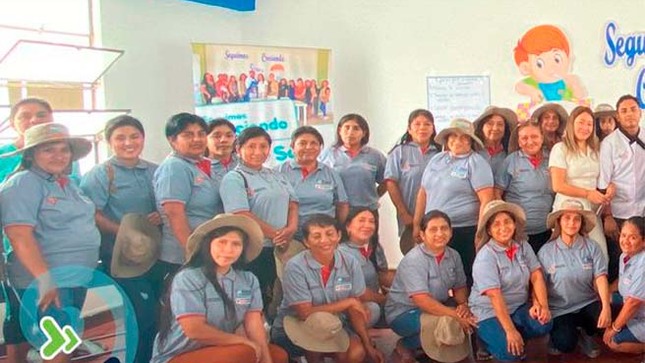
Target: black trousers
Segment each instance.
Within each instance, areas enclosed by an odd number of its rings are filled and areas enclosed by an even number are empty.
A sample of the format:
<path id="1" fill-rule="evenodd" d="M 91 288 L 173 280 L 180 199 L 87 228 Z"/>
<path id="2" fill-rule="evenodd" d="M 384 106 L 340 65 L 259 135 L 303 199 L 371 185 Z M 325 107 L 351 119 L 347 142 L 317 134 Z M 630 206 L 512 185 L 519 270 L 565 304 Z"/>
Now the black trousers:
<path id="1" fill-rule="evenodd" d="M 594 335 L 598 332 L 597 323 L 601 308 L 600 302 L 596 301 L 584 307 L 578 312 L 566 314 L 553 319 L 553 327 L 550 334 L 550 341 L 551 345 L 560 351 L 566 353 L 573 351 L 577 345 L 578 339 L 578 327 L 582 328 L 587 335 Z"/>
<path id="2" fill-rule="evenodd" d="M 274 254 L 274 247 L 263 247 L 259 256 L 247 265 L 246 269 L 254 274 L 258 279 L 262 295 L 264 306 L 265 315 L 273 299 L 273 290 L 275 282 L 277 278 Z M 273 317 L 266 316 L 270 321 Z"/>
<path id="3" fill-rule="evenodd" d="M 608 262 L 608 279 L 609 283 L 610 283 L 618 279 L 619 271 L 619 259 L 621 254 L 621 250 L 619 245 L 619 241 L 615 240 L 606 235 L 609 261 Z M 624 219 L 615 218 L 619 231 L 621 230 L 623 225 L 626 220 Z"/>
<path id="4" fill-rule="evenodd" d="M 547 231 L 540 233 L 529 235 L 528 236 L 528 242 L 532 248 L 535 254 L 537 255 L 542 246 L 548 242 L 550 237 L 552 233 L 549 229 Z"/>
<path id="5" fill-rule="evenodd" d="M 473 283 L 472 274 L 472 268 L 475 256 L 475 247 L 474 243 L 477 226 L 469 226 L 465 227 L 453 227 L 453 236 L 448 245 L 457 251 L 461 257 L 467 279 L 468 287 L 471 287 Z"/>

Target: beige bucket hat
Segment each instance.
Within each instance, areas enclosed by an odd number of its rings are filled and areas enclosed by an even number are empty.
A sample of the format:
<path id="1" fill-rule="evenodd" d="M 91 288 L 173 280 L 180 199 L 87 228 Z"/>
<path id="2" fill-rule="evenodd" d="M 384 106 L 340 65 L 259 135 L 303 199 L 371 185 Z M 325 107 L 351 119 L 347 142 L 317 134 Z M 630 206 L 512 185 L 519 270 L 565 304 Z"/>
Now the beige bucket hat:
<path id="1" fill-rule="evenodd" d="M 327 312 L 316 312 L 309 315 L 304 321 L 292 316 L 286 316 L 284 320 L 284 325 L 285 331 L 290 340 L 296 345 L 306 350 L 313 352 L 345 352 L 349 347 L 349 336 L 338 316 Z"/>
<path id="2" fill-rule="evenodd" d="M 157 260 L 159 255 L 162 236 L 159 227 L 155 226 L 149 222 L 146 216 L 142 214 L 129 213 L 122 218 L 115 241 L 110 269 L 111 274 L 115 277 L 122 278 L 130 278 L 142 275 L 150 269 Z"/>
<path id="3" fill-rule="evenodd" d="M 524 238 L 524 228 L 526 224 L 526 216 L 522 208 L 518 204 L 510 203 L 500 200 L 492 200 L 484 207 L 484 211 L 478 223 L 476 235 L 476 239 L 479 243 L 476 247 L 477 251 L 486 243 L 491 239 L 486 228 L 486 225 L 493 216 L 500 212 L 505 212 L 509 213 L 514 217 L 516 226 L 515 234 L 519 240 Z"/>
<path id="4" fill-rule="evenodd" d="M 460 118 L 451 120 L 449 127 L 444 129 L 435 137 L 435 141 L 441 145 L 445 146 L 448 136 L 455 133 L 468 135 L 473 141 L 472 145 L 473 150 L 479 151 L 484 148 L 484 144 L 475 134 L 473 125 L 470 121 Z"/>
<path id="5" fill-rule="evenodd" d="M 80 159 L 90 153 L 92 145 L 90 141 L 84 138 L 71 136 L 69 130 L 64 125 L 55 123 L 48 123 L 34 126 L 25 131 L 24 138 L 24 146 L 20 149 L 0 155 L 0 157 L 7 157 L 22 153 L 39 145 L 52 142 L 67 141 L 70 145 L 72 156 L 72 162 Z"/>
<path id="6" fill-rule="evenodd" d="M 223 227 L 236 227 L 244 231 L 249 236 L 249 242 L 245 249 L 245 257 L 248 263 L 256 258 L 262 250 L 263 234 L 261 229 L 257 222 L 249 217 L 241 215 L 229 214 L 220 214 L 198 226 L 188 238 L 186 249 L 187 253 L 186 261 L 190 260 L 193 255 L 199 250 L 200 245 L 203 241 L 205 236 L 216 229 Z"/>
<path id="7" fill-rule="evenodd" d="M 575 199 L 567 199 L 562 201 L 558 207 L 558 209 L 550 213 L 547 217 L 547 227 L 554 230 L 554 235 L 559 235 L 559 226 L 557 222 L 561 215 L 567 212 L 574 212 L 580 214 L 584 221 L 584 229 L 580 232 L 586 235 L 596 226 L 596 214 L 589 210 L 585 210 L 583 203 Z"/>
<path id="8" fill-rule="evenodd" d="M 547 111 L 553 111 L 559 116 L 560 122 L 557 131 L 558 135 L 563 135 L 565 130 L 568 117 L 568 113 L 564 107 L 558 104 L 554 103 L 548 103 L 538 108 L 532 113 L 531 118 L 532 119 L 539 124 L 540 117 Z"/>
<path id="9" fill-rule="evenodd" d="M 466 358 L 470 353 L 470 340 L 455 318 L 447 316 L 438 316 L 422 313 L 420 320 L 421 327 L 420 338 L 423 351 L 433 360 L 440 362 L 452 363 L 460 361 Z"/>
<path id="10" fill-rule="evenodd" d="M 594 118 L 598 118 L 607 116 L 611 116 L 615 118 L 617 117 L 617 113 L 615 109 L 609 104 L 604 103 L 596 106 L 593 113 Z"/>

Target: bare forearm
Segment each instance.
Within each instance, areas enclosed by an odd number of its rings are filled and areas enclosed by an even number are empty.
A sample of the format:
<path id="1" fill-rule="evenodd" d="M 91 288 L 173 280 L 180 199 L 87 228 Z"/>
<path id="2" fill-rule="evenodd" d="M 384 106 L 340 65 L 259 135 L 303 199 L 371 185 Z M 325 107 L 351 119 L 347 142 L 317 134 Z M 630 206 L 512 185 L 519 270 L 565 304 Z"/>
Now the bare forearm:
<path id="1" fill-rule="evenodd" d="M 621 310 L 617 317 L 615 319 L 613 325 L 616 329 L 622 329 L 626 325 L 629 320 L 631 320 L 638 310 L 643 302 L 633 298 L 628 297 L 625 301 Z"/>
<path id="2" fill-rule="evenodd" d="M 185 247 L 187 243 L 188 238 L 191 234 L 191 230 L 188 221 L 183 204 L 173 203 L 167 203 L 163 205 L 164 211 L 168 218 L 171 229 L 175 237 L 181 245 L 181 246 Z"/>
<path id="3" fill-rule="evenodd" d="M 294 202 L 290 202 L 289 205 L 288 210 L 287 223 L 287 227 L 292 228 L 293 230 L 297 229 L 298 223 L 298 203 Z"/>
<path id="4" fill-rule="evenodd" d="M 256 215 L 249 211 L 238 211 L 240 212 L 236 212 L 233 214 L 243 215 L 248 217 L 254 220 L 260 227 L 265 237 L 266 238 L 273 239 L 276 233 L 276 230 L 270 225 L 261 219 L 256 216 Z"/>
<path id="5" fill-rule="evenodd" d="M 493 293 L 488 295 L 491 301 L 495 315 L 499 321 L 501 325 L 505 331 L 512 331 L 515 327 L 512 321 L 505 302 L 502 297 L 501 292 L 498 291 L 497 293 Z"/>
<path id="6" fill-rule="evenodd" d="M 531 277 L 530 279 L 532 284 L 533 292 L 534 297 L 540 305 L 542 307 L 548 308 L 548 303 L 547 290 L 545 282 L 541 270 L 537 269 L 531 273 Z"/>
<path id="7" fill-rule="evenodd" d="M 417 196 L 413 220 L 414 225 L 420 225 L 421 221 L 423 217 L 426 206 L 426 197 L 427 199 L 426 193 L 424 189 L 420 189 Z"/>
<path id="8" fill-rule="evenodd" d="M 610 308 L 610 304 L 611 300 L 610 296 L 608 280 L 606 275 L 602 275 L 595 279 L 596 288 L 603 308 Z"/>
<path id="9" fill-rule="evenodd" d="M 261 347 L 262 353 L 261 362 L 265 363 L 268 362 L 272 362 L 267 341 L 266 329 L 265 331 L 264 326 L 264 321 L 261 312 L 257 311 L 247 312 L 244 322 L 245 331 L 248 338 L 252 341 L 257 344 Z"/>
<path id="10" fill-rule="evenodd" d="M 450 316 L 456 318 L 458 317 L 456 310 L 452 308 L 446 306 L 433 298 L 428 294 L 420 294 L 412 296 L 412 300 L 414 304 L 418 306 L 420 310 L 428 314 L 439 316 Z"/>
<path id="11" fill-rule="evenodd" d="M 97 226 L 101 232 L 107 233 L 115 235 L 118 234 L 119 224 L 113 221 L 104 215 L 102 211 L 96 211 L 95 218 Z"/>
<path id="12" fill-rule="evenodd" d="M 396 208 L 398 215 L 410 214 L 410 212 L 405 204 L 397 182 L 392 180 L 387 180 L 385 183 L 388 193 L 392 202 Z"/>
<path id="13" fill-rule="evenodd" d="M 347 299 L 343 299 L 332 303 L 319 305 L 315 305 L 315 306 L 310 303 L 306 303 L 295 305 L 294 309 L 300 319 L 304 320 L 313 313 L 318 312 L 326 312 L 334 314 L 338 314 L 344 312 L 349 309 L 352 303 L 351 297 Z"/>
<path id="14" fill-rule="evenodd" d="M 341 225 L 344 225 L 345 222 L 349 213 L 349 205 L 346 201 L 342 203 L 337 203 L 336 206 L 336 218 Z"/>
<path id="15" fill-rule="evenodd" d="M 48 272 L 48 266 L 42 255 L 37 241 L 33 235 L 33 227 L 27 226 L 9 226 L 5 228 L 5 232 L 13 250 L 17 258 L 32 276 L 36 278 Z"/>
<path id="16" fill-rule="evenodd" d="M 359 337 L 364 346 L 369 346 L 372 344 L 368 334 L 366 322 L 362 315 L 352 310 L 348 310 L 347 313 L 353 330 Z"/>

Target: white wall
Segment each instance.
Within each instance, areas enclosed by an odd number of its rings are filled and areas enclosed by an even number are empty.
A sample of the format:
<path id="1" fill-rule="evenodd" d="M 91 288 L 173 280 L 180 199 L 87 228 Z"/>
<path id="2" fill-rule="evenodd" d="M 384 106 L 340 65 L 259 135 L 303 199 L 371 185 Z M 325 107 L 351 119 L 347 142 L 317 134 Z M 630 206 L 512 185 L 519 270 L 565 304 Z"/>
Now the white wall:
<path id="1" fill-rule="evenodd" d="M 176 0 L 101 0 L 101 30 L 103 46 L 125 50 L 125 54 L 112 68 L 105 78 L 107 108 L 129 108 L 145 123 L 148 143 L 145 156 L 159 162 L 169 150 L 162 133 L 165 120 L 173 113 L 192 110 L 191 42 L 327 48 L 332 49 L 332 82 L 335 87 L 335 114 L 340 115 L 350 112 L 362 113 L 372 124 L 372 144 L 386 152 L 404 130 L 408 113 L 414 108 L 427 107 L 426 75 L 490 75 L 492 104 L 513 107 L 526 100 L 514 93 L 513 86 L 521 77 L 514 64 L 511 52 L 522 34 L 532 26 L 547 23 L 560 26 L 568 35 L 574 56 L 573 73 L 580 75 L 594 101 L 613 103 L 621 94 L 634 93 L 636 77 L 642 60 L 630 71 L 621 63 L 610 69 L 602 64 L 602 55 L 605 50 L 604 27 L 608 20 L 615 20 L 624 34 L 641 31 L 643 2 L 623 0 L 590 0 L 583 2 L 553 0 L 527 1 L 498 0 L 494 1 L 474 0 L 444 1 L 416 0 L 257 0 L 257 11 L 250 13 L 242 13 Z M 384 198 L 382 242 L 387 246 L 391 264 L 395 266 L 400 258 L 395 234 L 394 211 L 389 201 Z M 333 136 L 333 128 L 327 128 L 324 133 Z"/>

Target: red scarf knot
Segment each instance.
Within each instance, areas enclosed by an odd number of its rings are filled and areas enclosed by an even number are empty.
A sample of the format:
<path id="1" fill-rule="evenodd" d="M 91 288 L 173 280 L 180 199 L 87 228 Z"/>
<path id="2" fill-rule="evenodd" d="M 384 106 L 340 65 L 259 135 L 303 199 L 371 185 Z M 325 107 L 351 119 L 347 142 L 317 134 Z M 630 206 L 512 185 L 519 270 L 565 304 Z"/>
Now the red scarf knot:
<path id="1" fill-rule="evenodd" d="M 445 251 L 440 254 L 436 256 L 435 257 L 437 264 L 439 265 L 445 256 Z"/>
<path id="2" fill-rule="evenodd" d="M 360 247 L 359 250 L 361 254 L 366 260 L 369 259 L 370 256 L 372 252 L 372 248 L 369 246 L 365 246 L 367 247 Z"/>
<path id="3" fill-rule="evenodd" d="M 488 153 L 491 157 L 496 155 L 503 151 L 504 149 L 502 144 L 497 145 L 499 146 L 491 147 L 487 147 L 487 151 Z"/>
<path id="4" fill-rule="evenodd" d="M 211 175 L 211 161 L 208 159 L 202 159 L 196 163 L 196 166 L 207 175 L 210 177 Z"/>
<path id="5" fill-rule="evenodd" d="M 505 252 L 507 256 L 511 261 L 513 260 L 518 248 L 518 246 L 514 244 L 512 246 L 505 250 Z"/>
<path id="6" fill-rule="evenodd" d="M 529 156 L 528 159 L 533 168 L 536 169 L 538 168 L 542 160 L 542 157 L 539 155 L 535 155 L 537 156 Z"/>
<path id="7" fill-rule="evenodd" d="M 332 270 L 329 266 L 322 266 L 321 271 L 321 276 L 324 287 L 327 283 L 330 277 Z"/>
<path id="8" fill-rule="evenodd" d="M 65 176 L 62 176 L 56 179 L 56 180 L 60 187 L 64 189 L 69 183 L 69 178 Z"/>

